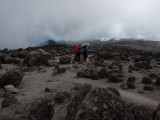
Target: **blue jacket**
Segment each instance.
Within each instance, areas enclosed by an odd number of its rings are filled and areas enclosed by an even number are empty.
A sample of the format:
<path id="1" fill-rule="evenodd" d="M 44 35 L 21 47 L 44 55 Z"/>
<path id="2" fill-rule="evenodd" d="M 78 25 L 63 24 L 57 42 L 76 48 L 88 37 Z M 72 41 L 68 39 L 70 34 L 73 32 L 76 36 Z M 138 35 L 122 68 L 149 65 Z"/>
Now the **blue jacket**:
<path id="1" fill-rule="evenodd" d="M 84 51 L 88 51 L 88 46 L 86 44 L 83 48 L 82 46 L 83 50 Z"/>

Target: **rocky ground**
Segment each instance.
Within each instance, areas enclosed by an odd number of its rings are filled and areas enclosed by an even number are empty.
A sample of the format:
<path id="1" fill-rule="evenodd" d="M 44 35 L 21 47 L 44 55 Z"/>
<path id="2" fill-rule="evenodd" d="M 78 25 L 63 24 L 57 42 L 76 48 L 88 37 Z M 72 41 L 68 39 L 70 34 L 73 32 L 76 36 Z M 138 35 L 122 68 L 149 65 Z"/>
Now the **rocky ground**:
<path id="1" fill-rule="evenodd" d="M 77 62 L 74 60 L 73 47 L 71 52 L 66 54 L 64 51 L 64 46 L 49 46 L 14 50 L 10 51 L 6 49 L 1 51 L 0 52 L 0 100 L 1 104 L 0 109 L 0 120 L 87 120 L 153 120 L 160 119 L 160 108 L 158 106 L 160 99 L 160 53 L 156 53 L 117 46 L 107 45 L 100 45 L 98 46 L 90 46 L 89 51 L 89 56 L 87 61 L 83 61 L 83 56 L 81 56 L 81 61 Z"/>

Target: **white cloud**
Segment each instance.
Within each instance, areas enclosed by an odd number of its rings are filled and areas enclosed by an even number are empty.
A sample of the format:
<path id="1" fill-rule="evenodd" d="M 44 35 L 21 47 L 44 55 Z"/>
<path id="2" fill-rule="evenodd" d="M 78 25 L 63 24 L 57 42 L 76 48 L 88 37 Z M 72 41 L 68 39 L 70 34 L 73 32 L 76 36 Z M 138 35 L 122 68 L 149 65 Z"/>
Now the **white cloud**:
<path id="1" fill-rule="evenodd" d="M 0 0 L 0 47 L 1 49 L 6 47 L 11 48 L 26 47 L 32 44 L 41 42 L 45 38 L 59 39 L 68 40 L 78 40 L 94 38 L 101 37 L 112 37 L 116 38 L 125 37 L 133 37 L 149 39 L 156 40 L 160 40 L 160 13 L 159 15 L 160 7 L 160 0 L 97 0 Z"/>

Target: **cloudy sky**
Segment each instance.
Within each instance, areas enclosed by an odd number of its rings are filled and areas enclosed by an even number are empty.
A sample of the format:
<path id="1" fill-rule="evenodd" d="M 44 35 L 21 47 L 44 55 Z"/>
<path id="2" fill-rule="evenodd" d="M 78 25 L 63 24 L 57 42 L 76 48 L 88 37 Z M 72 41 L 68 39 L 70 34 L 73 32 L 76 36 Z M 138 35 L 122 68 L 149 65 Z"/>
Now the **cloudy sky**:
<path id="1" fill-rule="evenodd" d="M 153 40 L 160 40 L 160 0 L 0 0 L 0 49 L 6 48 L 6 47 L 11 49 L 15 48 L 32 46 L 48 39 L 61 40 L 79 40 L 99 38 L 112 38 L 141 38 Z"/>

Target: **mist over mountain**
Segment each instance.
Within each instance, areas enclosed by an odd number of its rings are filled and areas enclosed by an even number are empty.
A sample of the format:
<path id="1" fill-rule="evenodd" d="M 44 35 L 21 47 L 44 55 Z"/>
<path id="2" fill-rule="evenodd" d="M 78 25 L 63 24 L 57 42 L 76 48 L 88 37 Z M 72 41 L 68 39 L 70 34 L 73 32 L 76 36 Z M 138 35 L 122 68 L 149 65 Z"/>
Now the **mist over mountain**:
<path id="1" fill-rule="evenodd" d="M 26 0 L 28 1 L 16 0 L 13 1 L 9 0 L 1 0 L 0 3 L 0 49 L 7 48 L 12 49 L 21 47 L 26 48 L 24 47 L 34 46 L 44 42 L 48 38 L 55 40 L 78 41 L 91 39 L 90 40 L 105 38 L 105 39 L 116 38 L 118 39 L 123 38 L 131 38 L 153 40 L 160 41 L 160 20 L 159 22 L 160 14 L 159 15 L 160 7 L 160 0 L 123 0 L 119 1 L 115 0 L 83 0 L 79 1 L 71 0 L 44 0 Z"/>

